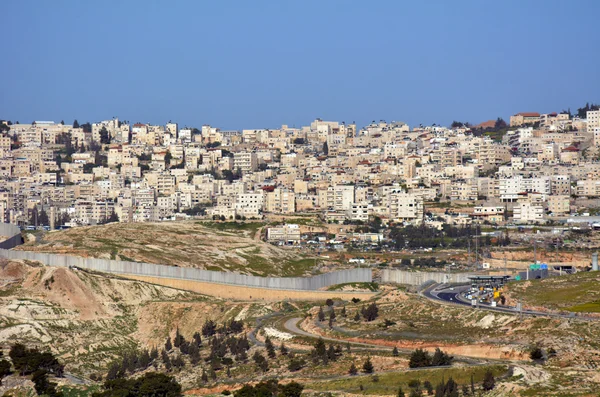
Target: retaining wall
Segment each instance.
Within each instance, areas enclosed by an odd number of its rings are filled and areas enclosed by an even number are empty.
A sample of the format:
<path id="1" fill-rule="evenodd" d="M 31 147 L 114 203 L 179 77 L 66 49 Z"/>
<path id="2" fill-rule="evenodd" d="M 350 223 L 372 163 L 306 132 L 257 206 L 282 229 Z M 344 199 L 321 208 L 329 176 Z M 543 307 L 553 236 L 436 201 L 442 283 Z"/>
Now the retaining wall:
<path id="1" fill-rule="evenodd" d="M 417 272 L 389 269 L 383 269 L 381 273 L 381 281 L 385 283 L 392 283 L 412 285 L 418 286 L 428 281 L 433 281 L 439 283 L 461 283 L 469 281 L 468 277 L 473 275 L 465 273 L 426 272 Z"/>

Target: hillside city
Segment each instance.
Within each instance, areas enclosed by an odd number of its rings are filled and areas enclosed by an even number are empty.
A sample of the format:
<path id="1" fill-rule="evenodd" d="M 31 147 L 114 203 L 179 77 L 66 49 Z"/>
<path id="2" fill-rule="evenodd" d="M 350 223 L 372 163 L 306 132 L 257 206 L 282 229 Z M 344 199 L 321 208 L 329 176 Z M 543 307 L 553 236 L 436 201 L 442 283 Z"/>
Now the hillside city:
<path id="1" fill-rule="evenodd" d="M 366 126 L 318 119 L 300 128 L 225 130 L 207 125 L 189 128 L 170 121 L 163 126 L 112 119 L 94 123 L 38 121 L 27 124 L 5 120 L 0 122 L 0 396 L 109 397 L 232 396 L 236 397 L 431 396 L 441 397 L 594 396 L 600 386 L 599 321 L 600 315 L 600 266 L 598 261 L 600 218 L 600 106 L 589 102 L 575 112 L 546 113 L 522 112 L 475 125 L 455 120 L 450 125 L 410 126 L 402 122 L 373 122 Z"/>
<path id="2" fill-rule="evenodd" d="M 27 124 L 3 120 L 0 140 L 0 211 L 4 221 L 24 227 L 55 229 L 112 222 L 152 222 L 199 216 L 222 220 L 259 219 L 265 214 L 317 213 L 328 223 L 366 222 L 376 216 L 383 223 L 425 224 L 436 227 L 443 223 L 464 226 L 473 222 L 531 224 L 563 222 L 590 205 L 590 200 L 600 196 L 600 113 L 597 105 L 587 105 L 574 115 L 567 111 L 559 113 L 516 113 L 507 124 L 502 118 L 476 125 L 454 121 L 451 126 L 410 126 L 401 122 L 374 122 L 364 127 L 345 122 L 316 120 L 300 128 L 224 130 L 207 125 L 197 128 L 182 127 L 171 121 L 165 125 L 133 124 L 116 118 L 91 124 L 39 121 Z M 296 243 L 300 236 L 292 229 L 273 230 L 273 239 Z M 461 203 L 462 207 L 432 217 L 429 208 L 443 206 L 444 202 Z"/>

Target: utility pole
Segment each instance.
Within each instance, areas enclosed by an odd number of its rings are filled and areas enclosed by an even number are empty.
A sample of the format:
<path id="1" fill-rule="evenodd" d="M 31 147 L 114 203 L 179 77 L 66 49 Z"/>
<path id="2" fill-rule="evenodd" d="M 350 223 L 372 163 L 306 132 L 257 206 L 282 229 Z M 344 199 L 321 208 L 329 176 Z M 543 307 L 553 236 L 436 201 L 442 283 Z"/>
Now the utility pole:
<path id="1" fill-rule="evenodd" d="M 476 243 L 475 252 L 475 265 L 477 269 L 479 264 L 478 251 L 478 241 L 479 235 L 475 236 L 475 245 Z"/>
<path id="2" fill-rule="evenodd" d="M 470 248 L 470 243 L 471 239 L 469 237 L 468 242 L 468 251 L 467 264 L 470 269 L 470 257 L 471 253 Z"/>

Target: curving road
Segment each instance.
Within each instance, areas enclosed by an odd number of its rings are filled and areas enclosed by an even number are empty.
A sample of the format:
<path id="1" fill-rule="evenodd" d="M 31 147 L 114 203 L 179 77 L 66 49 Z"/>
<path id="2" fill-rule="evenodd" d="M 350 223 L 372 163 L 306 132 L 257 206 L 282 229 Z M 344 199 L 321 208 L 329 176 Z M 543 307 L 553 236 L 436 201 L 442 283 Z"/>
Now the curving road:
<path id="1" fill-rule="evenodd" d="M 420 295 L 430 300 L 449 304 L 472 307 L 475 309 L 479 309 L 510 314 L 524 315 L 545 317 L 569 319 L 576 319 L 588 321 L 596 321 L 600 320 L 599 318 L 583 316 L 573 312 L 566 314 L 545 312 L 530 310 L 523 310 L 519 311 L 514 307 L 493 307 L 487 304 L 479 304 L 475 308 L 461 296 L 461 292 L 469 289 L 469 286 L 460 286 L 452 287 L 442 284 L 434 284 L 419 292 Z"/>
<path id="2" fill-rule="evenodd" d="M 393 347 L 381 346 L 381 345 L 358 342 L 354 342 L 341 339 L 334 338 L 323 336 L 316 334 L 310 333 L 298 327 L 298 323 L 304 319 L 300 317 L 295 317 L 287 320 L 283 325 L 286 330 L 294 334 L 312 338 L 321 338 L 325 341 L 340 343 L 348 343 L 348 342 L 352 345 L 366 347 L 372 349 L 376 348 L 379 350 L 393 350 Z"/>

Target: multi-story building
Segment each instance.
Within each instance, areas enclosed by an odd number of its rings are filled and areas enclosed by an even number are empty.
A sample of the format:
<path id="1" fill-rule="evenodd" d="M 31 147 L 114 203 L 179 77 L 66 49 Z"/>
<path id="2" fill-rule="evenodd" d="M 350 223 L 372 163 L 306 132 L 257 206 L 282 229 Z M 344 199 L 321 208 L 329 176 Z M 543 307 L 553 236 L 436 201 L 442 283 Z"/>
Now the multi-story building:
<path id="1" fill-rule="evenodd" d="M 295 224 L 287 224 L 279 226 L 267 228 L 267 240 L 270 242 L 279 242 L 287 244 L 295 244 L 299 243 L 301 239 L 301 235 L 299 225 Z"/>

